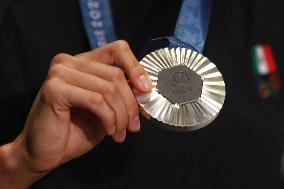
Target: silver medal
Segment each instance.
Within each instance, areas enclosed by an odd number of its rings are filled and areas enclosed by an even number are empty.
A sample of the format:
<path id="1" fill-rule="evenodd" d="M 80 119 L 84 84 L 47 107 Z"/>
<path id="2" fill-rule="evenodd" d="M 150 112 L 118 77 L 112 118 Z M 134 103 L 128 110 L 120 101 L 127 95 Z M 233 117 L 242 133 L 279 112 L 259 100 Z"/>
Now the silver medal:
<path id="1" fill-rule="evenodd" d="M 213 63 L 201 54 L 189 49 L 183 48 L 162 48 L 151 53 L 145 56 L 140 62 L 148 73 L 152 82 L 152 91 L 137 97 L 138 102 L 147 114 L 161 122 L 162 122 L 165 127 L 176 130 L 195 130 L 206 126 L 216 118 L 224 103 L 225 97 L 225 84 L 221 74 Z"/>

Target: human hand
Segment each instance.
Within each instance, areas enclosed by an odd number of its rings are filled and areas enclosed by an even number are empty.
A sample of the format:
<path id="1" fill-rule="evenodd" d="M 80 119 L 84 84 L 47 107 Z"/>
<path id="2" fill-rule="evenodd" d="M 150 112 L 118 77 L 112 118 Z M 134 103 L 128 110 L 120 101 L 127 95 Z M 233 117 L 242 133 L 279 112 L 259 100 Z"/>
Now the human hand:
<path id="1" fill-rule="evenodd" d="M 125 77 L 124 72 L 128 77 L 130 82 L 137 91 L 146 92 L 151 90 L 151 81 L 141 65 L 137 61 L 128 45 L 125 41 L 116 41 L 92 51 L 73 56 L 65 54 L 58 54 L 52 61 L 47 77 L 36 98 L 26 122 L 24 130 L 13 143 L 20 152 L 21 161 L 27 169 L 34 173 L 45 174 L 56 167 L 66 162 L 82 155 L 94 148 L 106 135 L 112 136 L 113 140 L 120 143 L 124 141 L 126 134 L 126 130 L 136 132 L 140 130 L 139 112 L 137 102 L 129 84 Z"/>

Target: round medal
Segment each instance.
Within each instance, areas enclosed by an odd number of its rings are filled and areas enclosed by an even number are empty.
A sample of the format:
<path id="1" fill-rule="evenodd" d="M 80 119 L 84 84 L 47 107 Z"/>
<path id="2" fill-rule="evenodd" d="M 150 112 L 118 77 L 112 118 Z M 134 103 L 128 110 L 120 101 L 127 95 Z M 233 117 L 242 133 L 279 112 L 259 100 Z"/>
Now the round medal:
<path id="1" fill-rule="evenodd" d="M 213 63 L 201 54 L 190 49 L 182 48 L 162 48 L 151 53 L 145 56 L 140 62 L 148 73 L 152 82 L 152 91 L 137 97 L 138 102 L 146 112 L 152 117 L 163 123 L 164 126 L 171 129 L 184 131 L 185 130 L 194 130 L 206 126 L 216 118 L 222 107 L 225 99 L 225 84 L 221 74 Z"/>

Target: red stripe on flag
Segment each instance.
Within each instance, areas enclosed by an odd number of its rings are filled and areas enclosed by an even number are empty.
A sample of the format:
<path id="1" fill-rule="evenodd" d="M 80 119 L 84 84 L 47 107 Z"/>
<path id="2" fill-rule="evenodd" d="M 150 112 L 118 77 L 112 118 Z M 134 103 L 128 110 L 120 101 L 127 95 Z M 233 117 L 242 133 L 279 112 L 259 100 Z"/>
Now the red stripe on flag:
<path id="1" fill-rule="evenodd" d="M 269 73 L 273 73 L 277 72 L 277 69 L 274 56 L 273 55 L 271 47 L 268 45 L 263 45 L 264 52 L 267 62 L 269 69 Z"/>

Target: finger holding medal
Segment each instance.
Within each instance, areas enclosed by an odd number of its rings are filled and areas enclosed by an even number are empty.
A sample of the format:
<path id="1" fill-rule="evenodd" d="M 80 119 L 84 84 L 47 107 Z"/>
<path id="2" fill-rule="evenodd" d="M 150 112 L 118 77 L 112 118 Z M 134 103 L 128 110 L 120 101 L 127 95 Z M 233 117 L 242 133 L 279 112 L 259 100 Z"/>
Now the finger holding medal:
<path id="1" fill-rule="evenodd" d="M 133 54 L 127 42 L 122 40 L 117 41 L 109 44 L 96 49 L 92 51 L 80 54 L 75 56 L 75 58 L 78 58 L 76 64 L 69 64 L 66 66 L 71 66 L 78 70 L 92 75 L 97 76 L 109 82 L 113 82 L 115 86 L 109 85 L 111 89 L 107 89 L 106 100 L 110 94 L 114 92 L 114 97 L 109 97 L 108 102 L 114 106 L 113 109 L 120 106 L 115 106 L 115 101 L 116 96 L 120 96 L 126 109 L 128 116 L 128 125 L 127 127 L 129 131 L 136 132 L 140 130 L 139 114 L 137 102 L 134 96 L 132 91 L 138 91 L 142 93 L 148 92 L 151 88 L 151 81 L 148 76 L 143 67 L 139 64 L 137 60 Z M 119 119 L 117 122 L 118 123 L 116 131 L 113 137 L 115 141 L 119 141 L 119 135 L 125 136 L 125 128 L 121 126 Z M 119 108 L 116 112 L 117 117 L 120 117 L 121 110 Z M 125 72 L 129 79 L 128 82 L 125 77 Z"/>

